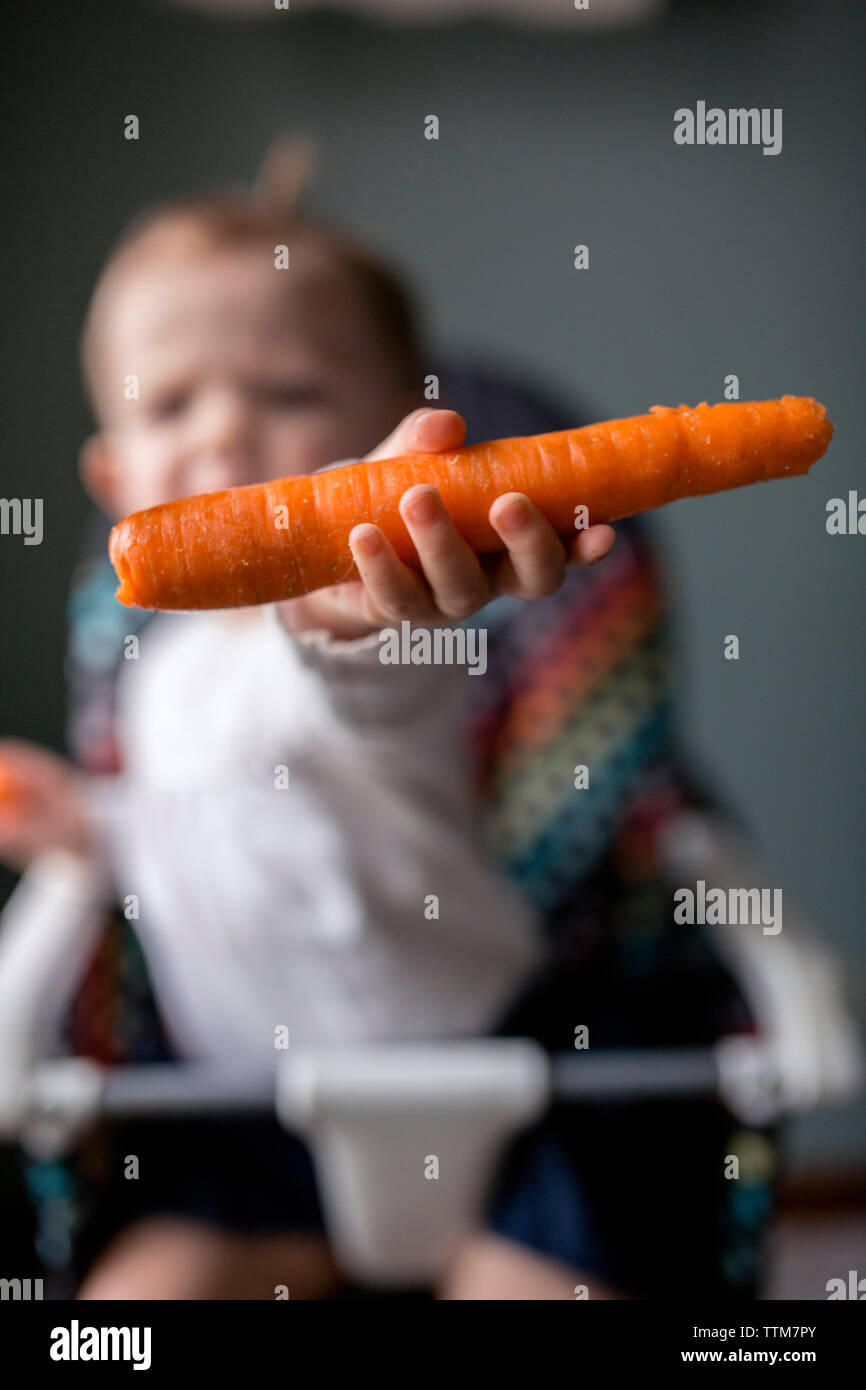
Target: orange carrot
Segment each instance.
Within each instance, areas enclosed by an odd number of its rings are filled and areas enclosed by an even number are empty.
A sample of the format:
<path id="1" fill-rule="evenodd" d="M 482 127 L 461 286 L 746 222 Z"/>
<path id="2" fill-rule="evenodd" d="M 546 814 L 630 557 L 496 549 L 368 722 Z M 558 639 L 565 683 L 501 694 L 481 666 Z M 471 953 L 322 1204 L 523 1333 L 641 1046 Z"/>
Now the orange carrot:
<path id="1" fill-rule="evenodd" d="M 4 762 L 0 759 L 0 810 L 6 810 L 10 811 L 20 809 L 29 798 L 22 784 L 15 774 Z"/>
<path id="2" fill-rule="evenodd" d="M 418 565 L 418 557 L 398 510 L 399 497 L 415 483 L 435 485 L 458 530 L 478 554 L 504 548 L 487 517 L 495 498 L 511 490 L 526 493 L 561 535 L 574 534 L 576 506 L 586 506 L 588 524 L 614 521 L 685 497 L 711 493 L 778 477 L 802 474 L 824 453 L 834 432 L 823 405 L 808 397 L 787 396 L 775 401 L 653 408 L 648 414 L 540 436 L 492 441 L 437 454 L 413 454 L 185 498 L 138 512 L 113 527 L 108 549 L 121 583 L 116 597 L 127 605 L 166 610 L 234 607 L 291 598 L 357 576 L 347 539 L 353 526 L 363 521 L 378 524 L 403 560 Z"/>

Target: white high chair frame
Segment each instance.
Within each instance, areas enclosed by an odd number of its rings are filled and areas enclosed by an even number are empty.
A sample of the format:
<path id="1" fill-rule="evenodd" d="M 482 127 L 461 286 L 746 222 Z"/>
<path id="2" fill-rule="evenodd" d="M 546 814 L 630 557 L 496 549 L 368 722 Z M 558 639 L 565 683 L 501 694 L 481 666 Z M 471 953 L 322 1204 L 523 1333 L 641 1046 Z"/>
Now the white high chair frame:
<path id="1" fill-rule="evenodd" d="M 510 1137 L 541 1115 L 553 1097 L 574 1101 L 717 1095 L 745 1124 L 759 1124 L 853 1098 L 863 1086 L 865 1060 L 840 961 L 802 924 L 787 914 L 781 933 L 767 937 L 759 927 L 711 927 L 720 951 L 752 1009 L 760 1031 L 721 1039 L 711 1048 L 550 1055 L 529 1039 L 504 1038 L 354 1047 L 306 1047 L 289 1050 L 270 1073 L 190 1063 L 106 1069 L 87 1059 L 57 1056 L 57 1025 L 94 948 L 105 902 L 105 887 L 94 867 L 66 853 L 46 854 L 22 877 L 0 918 L 0 1140 L 17 1141 L 36 1158 L 60 1157 L 100 1115 L 165 1117 L 178 1114 L 275 1110 L 282 1125 L 303 1137 L 313 1152 L 330 1241 L 346 1274 L 365 1285 L 398 1288 L 432 1284 L 477 1216 L 495 1160 Z M 663 847 L 672 882 L 687 884 L 699 877 L 719 888 L 753 885 L 761 880 L 739 842 L 719 822 L 690 813 L 677 823 Z M 438 1161 L 438 1179 L 425 1184 L 423 1202 L 406 1177 Z"/>

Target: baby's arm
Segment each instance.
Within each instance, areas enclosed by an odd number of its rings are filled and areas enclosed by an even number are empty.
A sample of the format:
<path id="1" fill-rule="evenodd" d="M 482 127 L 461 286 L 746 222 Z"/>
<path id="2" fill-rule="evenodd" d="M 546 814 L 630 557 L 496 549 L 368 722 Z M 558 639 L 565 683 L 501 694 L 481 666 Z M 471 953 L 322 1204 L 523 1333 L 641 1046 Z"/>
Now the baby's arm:
<path id="1" fill-rule="evenodd" d="M 488 518 L 504 543 L 505 553 L 479 558 L 459 534 L 434 487 L 421 484 L 405 491 L 399 509 L 422 563 L 423 573 L 401 562 L 381 529 L 369 522 L 354 527 L 349 539 L 359 579 L 276 605 L 282 622 L 294 634 L 313 628 L 328 630 L 333 637 L 354 638 L 409 619 L 414 625 L 431 626 L 465 619 L 502 593 L 523 599 L 541 599 L 559 590 L 568 567 L 591 565 L 605 557 L 614 542 L 612 527 L 598 524 L 578 531 L 568 547 L 527 496 L 513 491 L 495 499 Z M 410 414 L 367 459 L 386 459 L 414 452 L 443 452 L 462 445 L 466 423 L 455 411 L 424 408 Z"/>

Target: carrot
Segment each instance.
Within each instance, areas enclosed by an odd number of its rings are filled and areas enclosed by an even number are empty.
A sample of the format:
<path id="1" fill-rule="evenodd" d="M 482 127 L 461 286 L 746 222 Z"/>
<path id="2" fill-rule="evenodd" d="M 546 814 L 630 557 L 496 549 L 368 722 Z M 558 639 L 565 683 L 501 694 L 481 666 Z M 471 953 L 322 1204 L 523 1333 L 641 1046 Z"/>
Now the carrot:
<path id="1" fill-rule="evenodd" d="M 414 483 L 435 485 L 458 530 L 478 554 L 503 549 L 503 543 L 488 521 L 488 511 L 495 498 L 514 489 L 528 495 L 561 535 L 574 534 L 576 506 L 586 506 L 588 524 L 614 521 L 686 497 L 711 493 L 778 477 L 802 474 L 824 453 L 834 432 L 823 405 L 808 397 L 787 396 L 775 401 L 653 408 L 648 414 L 540 436 L 492 441 L 437 454 L 413 454 L 185 498 L 138 512 L 112 528 L 108 549 L 121 583 L 116 596 L 123 604 L 166 610 L 234 607 L 291 598 L 357 576 L 347 539 L 354 524 L 372 521 L 382 529 L 403 561 L 418 565 L 418 557 L 398 510 L 399 498 Z"/>
<path id="2" fill-rule="evenodd" d="M 11 811 L 20 809 L 29 798 L 22 784 L 11 769 L 0 759 L 0 810 L 6 810 Z"/>

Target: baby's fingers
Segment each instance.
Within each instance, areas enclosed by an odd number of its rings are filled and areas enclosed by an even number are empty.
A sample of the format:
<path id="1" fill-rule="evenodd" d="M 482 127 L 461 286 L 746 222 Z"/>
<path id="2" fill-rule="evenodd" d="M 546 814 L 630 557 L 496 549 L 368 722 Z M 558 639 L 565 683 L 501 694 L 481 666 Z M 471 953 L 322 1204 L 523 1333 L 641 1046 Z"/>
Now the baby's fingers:
<path id="1" fill-rule="evenodd" d="M 566 556 L 563 544 L 548 521 L 527 497 L 519 493 L 508 493 L 496 499 L 490 508 L 489 519 L 508 551 L 495 562 L 491 571 L 491 579 L 496 591 L 523 599 L 539 599 L 555 593 L 561 586 L 565 576 Z"/>
<path id="2" fill-rule="evenodd" d="M 555 593 L 562 585 L 567 567 L 583 567 L 597 563 L 608 553 L 615 539 L 614 529 L 606 525 L 591 526 L 579 532 L 568 548 L 536 506 L 522 493 L 510 493 L 496 499 L 489 512 L 490 522 L 505 544 L 508 552 L 492 563 L 489 573 L 495 591 L 523 599 L 539 599 Z"/>
<path id="3" fill-rule="evenodd" d="M 435 487 L 421 484 L 408 489 L 401 498 L 400 511 L 416 549 L 438 613 L 452 619 L 466 618 L 488 602 L 490 595 L 489 582 L 478 558 L 457 530 Z"/>
<path id="4" fill-rule="evenodd" d="M 358 573 L 364 587 L 364 605 L 371 620 L 395 623 L 406 619 L 422 621 L 431 617 L 433 612 L 428 592 L 420 576 L 400 561 L 388 540 L 378 527 L 367 522 L 354 527 L 349 536 L 349 543 Z"/>
<path id="5" fill-rule="evenodd" d="M 607 524 L 597 524 L 578 531 L 569 549 L 568 562 L 570 566 L 577 567 L 591 566 L 597 563 L 607 555 L 614 544 L 616 533 L 613 527 Z"/>

